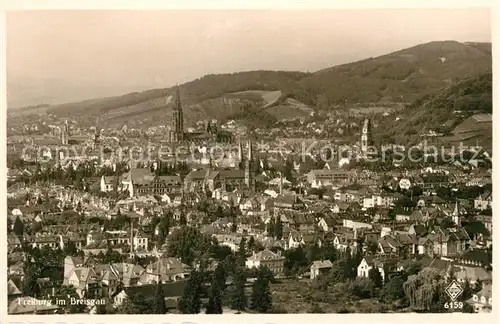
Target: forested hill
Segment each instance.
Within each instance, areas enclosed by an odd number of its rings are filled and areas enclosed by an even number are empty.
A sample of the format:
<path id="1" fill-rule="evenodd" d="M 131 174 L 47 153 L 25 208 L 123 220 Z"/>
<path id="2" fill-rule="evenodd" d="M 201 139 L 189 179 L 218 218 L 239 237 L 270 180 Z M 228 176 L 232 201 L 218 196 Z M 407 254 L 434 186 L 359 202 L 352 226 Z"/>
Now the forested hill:
<path id="1" fill-rule="evenodd" d="M 387 132 L 383 135 L 386 139 L 399 137 L 400 139 L 413 137 L 416 139 L 422 134 L 430 130 L 441 132 L 446 132 L 451 130 L 455 126 L 465 119 L 475 114 L 484 113 L 491 114 L 493 110 L 492 93 L 492 73 L 487 73 L 477 77 L 467 79 L 440 90 L 433 94 L 424 96 L 410 104 L 399 114 L 400 118 L 399 120 L 392 119 L 386 126 Z"/>
<path id="2" fill-rule="evenodd" d="M 185 113 L 186 123 L 191 124 L 201 119 L 212 118 L 223 120 L 235 116 L 245 118 L 251 115 L 258 122 L 266 120 L 279 120 L 288 116 L 299 117 L 309 114 L 310 109 L 330 110 L 340 106 L 389 105 L 413 102 L 423 95 L 430 94 L 465 79 L 489 73 L 492 71 L 491 44 L 483 43 L 461 43 L 453 41 L 445 41 L 422 44 L 378 57 L 332 67 L 313 73 L 278 71 L 256 71 L 227 74 L 208 75 L 179 86 Z M 164 122 L 171 105 L 171 96 L 174 92 L 174 88 L 166 88 L 126 94 L 122 96 L 88 100 L 80 102 L 30 109 L 24 113 L 50 112 L 58 116 L 86 120 L 100 115 L 101 122 L 111 125 L 129 124 L 148 125 Z M 16 108 L 8 113 L 19 113 Z"/>

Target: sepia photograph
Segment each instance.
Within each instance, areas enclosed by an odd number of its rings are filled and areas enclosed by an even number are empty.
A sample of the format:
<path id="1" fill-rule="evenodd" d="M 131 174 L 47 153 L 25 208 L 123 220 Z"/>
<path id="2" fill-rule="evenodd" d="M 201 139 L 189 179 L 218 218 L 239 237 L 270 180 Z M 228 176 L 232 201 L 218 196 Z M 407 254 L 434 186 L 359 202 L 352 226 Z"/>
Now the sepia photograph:
<path id="1" fill-rule="evenodd" d="M 314 10 L 48 10 L 10 11 L 5 14 L 6 110 L 6 217 L 7 301 L 8 315 L 87 314 L 239 314 L 492 313 L 492 224 L 493 114 L 491 10 L 487 8 L 447 9 L 338 9 Z"/>

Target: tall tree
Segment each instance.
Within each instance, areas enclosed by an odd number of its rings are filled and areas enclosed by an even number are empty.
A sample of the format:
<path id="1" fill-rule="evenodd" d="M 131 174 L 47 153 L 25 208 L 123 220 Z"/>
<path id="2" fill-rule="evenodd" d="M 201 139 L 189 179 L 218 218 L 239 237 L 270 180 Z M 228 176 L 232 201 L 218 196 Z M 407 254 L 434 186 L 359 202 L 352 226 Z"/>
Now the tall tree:
<path id="1" fill-rule="evenodd" d="M 280 217 L 278 217 L 277 221 L 276 219 L 275 232 L 275 237 L 279 240 L 281 240 L 283 236 L 283 224 Z"/>
<path id="2" fill-rule="evenodd" d="M 250 237 L 247 244 L 248 250 L 250 252 L 254 251 L 256 245 L 255 240 L 253 236 L 250 236 Z"/>
<path id="3" fill-rule="evenodd" d="M 191 275 L 187 282 L 180 300 L 179 301 L 178 308 L 182 314 L 199 314 L 201 308 L 202 282 L 203 277 L 201 273 L 194 271 Z"/>
<path id="4" fill-rule="evenodd" d="M 240 265 L 244 266 L 246 259 L 246 253 L 247 255 L 246 248 L 246 239 L 247 238 L 243 237 L 242 238 L 239 245 L 239 249 L 237 253 L 238 260 L 237 258 L 237 260 L 239 265 Z"/>
<path id="5" fill-rule="evenodd" d="M 403 287 L 405 280 L 405 275 L 403 274 L 393 275 L 389 280 L 388 279 L 382 288 L 380 293 L 381 299 L 387 302 L 392 302 L 400 299 L 404 297 L 405 293 Z"/>
<path id="6" fill-rule="evenodd" d="M 160 247 L 165 243 L 167 235 L 164 228 L 161 224 L 159 224 L 158 231 L 157 239 L 157 243 L 158 247 Z"/>
<path id="7" fill-rule="evenodd" d="M 370 254 L 375 255 L 378 249 L 378 245 L 377 242 L 373 240 L 369 240 L 366 245 L 367 246 L 367 250 Z"/>
<path id="8" fill-rule="evenodd" d="M 21 219 L 20 219 L 18 215 L 15 220 L 13 230 L 16 235 L 20 237 L 22 237 L 24 233 L 24 225 Z"/>
<path id="9" fill-rule="evenodd" d="M 167 311 L 166 307 L 164 294 L 161 280 L 159 280 L 157 284 L 157 285 L 154 298 L 155 302 L 154 307 L 154 314 L 165 314 Z"/>
<path id="10" fill-rule="evenodd" d="M 251 307 L 252 309 L 261 313 L 265 313 L 272 308 L 272 298 L 269 284 L 269 280 L 264 270 L 260 267 L 257 279 L 254 283 L 251 298 Z"/>
<path id="11" fill-rule="evenodd" d="M 224 267 L 222 263 L 218 263 L 214 273 L 213 285 L 217 285 L 221 290 L 224 290 L 225 289 L 226 281 L 226 273 Z"/>
<path id="12" fill-rule="evenodd" d="M 284 165 L 283 169 L 283 173 L 282 173 L 284 178 L 289 181 L 293 181 L 293 162 L 291 159 L 287 158 Z"/>
<path id="13" fill-rule="evenodd" d="M 416 275 L 409 276 L 403 287 L 406 297 L 410 304 L 410 307 L 415 310 L 431 312 L 442 312 L 444 308 L 444 305 L 447 300 L 444 298 L 444 289 L 446 286 L 446 281 L 437 270 L 431 269 L 424 269 Z"/>
<path id="14" fill-rule="evenodd" d="M 349 268 L 348 270 L 347 262 L 345 258 L 341 258 L 333 262 L 333 266 L 330 272 L 330 277 L 332 282 L 346 282 L 350 277 Z"/>
<path id="15" fill-rule="evenodd" d="M 259 272 L 266 280 L 271 283 L 275 283 L 275 277 L 273 272 L 266 266 L 262 266 L 259 268 Z"/>
<path id="16" fill-rule="evenodd" d="M 231 232 L 235 233 L 236 232 L 238 227 L 237 224 L 237 208 L 234 199 L 230 199 L 229 206 L 229 214 L 228 218 L 232 219 L 231 220 Z"/>
<path id="17" fill-rule="evenodd" d="M 234 288 L 231 297 L 231 308 L 240 311 L 246 309 L 247 305 L 247 298 L 245 294 L 245 289 L 246 277 L 245 272 L 243 268 L 237 268 L 234 272 L 234 279 L 233 277 Z"/>
<path id="18" fill-rule="evenodd" d="M 320 258 L 321 254 L 321 250 L 316 242 L 315 244 L 311 245 L 307 248 L 307 258 L 309 261 L 310 264 L 319 258 Z"/>
<path id="19" fill-rule="evenodd" d="M 222 314 L 222 296 L 225 286 L 225 281 L 226 281 L 224 269 L 222 263 L 219 263 L 215 271 L 214 276 L 212 282 L 208 303 L 206 311 L 207 314 Z"/>
<path id="20" fill-rule="evenodd" d="M 198 229 L 189 226 L 186 226 L 176 229 L 172 232 L 168 241 L 168 255 L 181 258 L 182 262 L 191 265 L 195 260 L 197 251 L 210 251 L 211 242 L 210 238 L 200 233 Z"/>
<path id="21" fill-rule="evenodd" d="M 284 270 L 287 275 L 292 274 L 297 274 L 303 272 L 308 266 L 310 262 L 308 260 L 303 248 L 300 246 L 294 249 L 290 249 L 285 252 Z"/>
<path id="22" fill-rule="evenodd" d="M 344 266 L 345 267 L 344 272 L 348 279 L 355 279 L 357 275 L 357 267 L 359 264 L 361 260 L 360 260 L 360 256 L 357 252 L 354 256 L 352 256 L 350 248 L 348 247 L 342 258 L 345 261 Z"/>
<path id="23" fill-rule="evenodd" d="M 332 262 L 336 261 L 338 258 L 338 252 L 332 244 L 326 244 L 322 246 L 323 254 L 323 258 L 331 261 Z"/>
<path id="24" fill-rule="evenodd" d="M 368 277 L 373 283 L 376 288 L 378 288 L 382 287 L 383 281 L 383 279 L 379 270 L 377 267 L 373 267 L 373 268 L 369 270 Z"/>
<path id="25" fill-rule="evenodd" d="M 184 226 L 187 225 L 187 219 L 184 212 L 182 210 L 179 221 L 180 225 L 180 226 Z"/>
<path id="26" fill-rule="evenodd" d="M 69 240 L 64 246 L 64 251 L 65 255 L 73 256 L 77 255 L 78 251 L 78 250 L 75 243 L 73 241 Z"/>
<path id="27" fill-rule="evenodd" d="M 271 217 L 269 223 L 268 223 L 266 228 L 267 232 L 267 235 L 270 237 L 275 237 L 276 232 L 275 229 L 276 224 L 275 223 L 275 218 L 273 217 Z"/>
<path id="28" fill-rule="evenodd" d="M 216 220 L 217 219 L 222 218 L 224 214 L 223 211 L 223 209 L 221 205 L 218 205 L 215 211 Z"/>

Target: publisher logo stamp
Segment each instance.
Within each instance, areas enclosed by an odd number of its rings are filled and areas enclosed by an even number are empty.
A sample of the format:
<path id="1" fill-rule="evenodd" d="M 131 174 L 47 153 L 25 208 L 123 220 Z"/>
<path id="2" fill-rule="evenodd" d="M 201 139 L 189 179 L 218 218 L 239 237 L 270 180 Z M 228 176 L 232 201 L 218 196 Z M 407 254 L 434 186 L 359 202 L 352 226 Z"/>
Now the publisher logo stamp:
<path id="1" fill-rule="evenodd" d="M 456 280 L 454 280 L 446 287 L 445 291 L 452 301 L 456 301 L 457 298 L 463 293 L 463 289 L 458 283 Z"/>

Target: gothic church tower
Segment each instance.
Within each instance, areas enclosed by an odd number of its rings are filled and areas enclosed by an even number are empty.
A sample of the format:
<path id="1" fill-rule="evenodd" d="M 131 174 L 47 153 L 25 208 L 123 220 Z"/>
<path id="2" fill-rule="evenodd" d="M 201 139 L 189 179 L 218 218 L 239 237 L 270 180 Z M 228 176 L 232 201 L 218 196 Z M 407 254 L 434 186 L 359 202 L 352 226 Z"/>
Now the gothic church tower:
<path id="1" fill-rule="evenodd" d="M 245 185 L 253 191 L 255 190 L 255 181 L 253 171 L 253 165 L 252 167 L 253 161 L 252 142 L 250 139 L 248 142 L 248 155 L 246 160 L 245 161 L 245 169 L 244 173 L 245 177 Z"/>
<path id="2" fill-rule="evenodd" d="M 68 122 L 66 119 L 65 122 L 61 130 L 61 144 L 64 145 L 68 145 L 69 133 L 69 127 Z"/>
<path id="3" fill-rule="evenodd" d="M 183 114 L 180 97 L 179 88 L 177 84 L 176 91 L 172 117 L 172 127 L 170 139 L 173 142 L 180 142 L 184 140 L 183 118 Z"/>
<path id="4" fill-rule="evenodd" d="M 372 134 L 371 127 L 371 123 L 370 119 L 366 118 L 364 122 L 362 130 L 361 139 L 361 152 L 364 158 L 368 155 L 369 147 L 373 145 Z"/>

